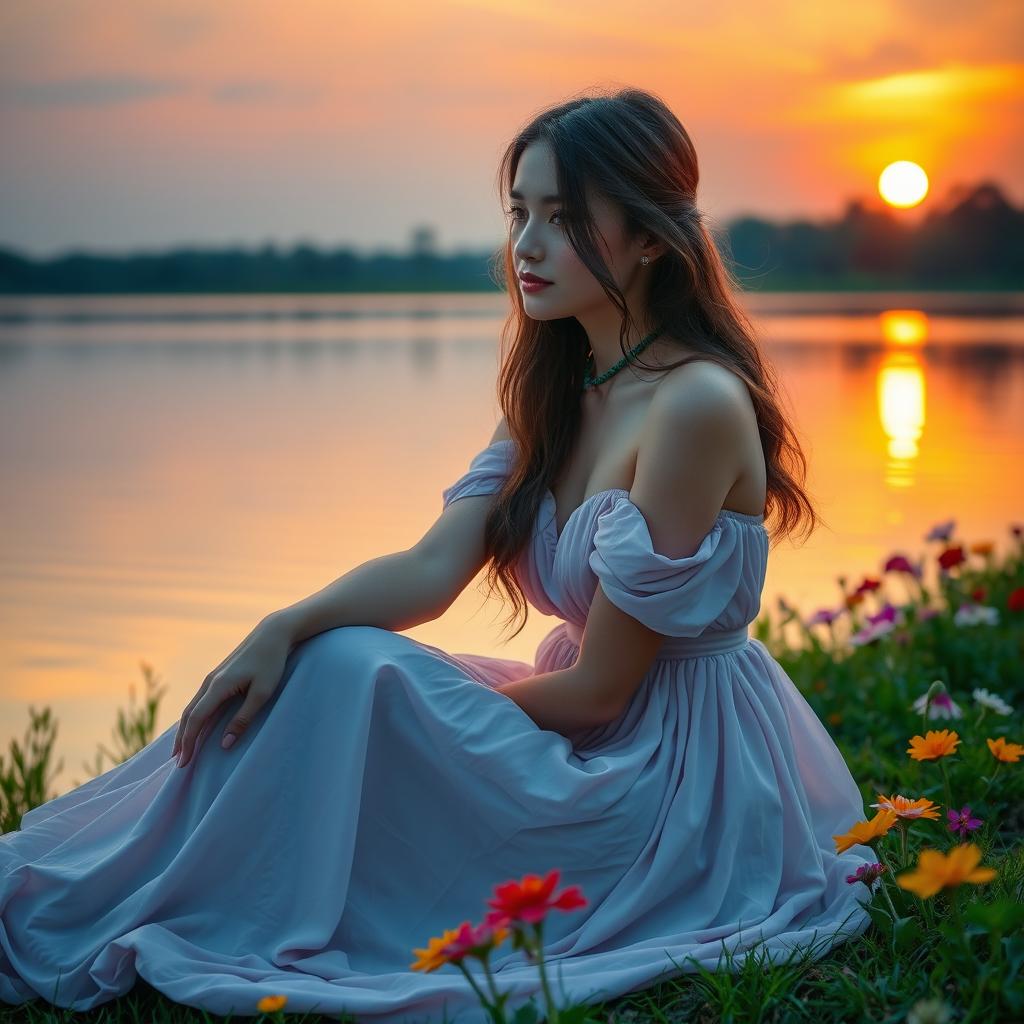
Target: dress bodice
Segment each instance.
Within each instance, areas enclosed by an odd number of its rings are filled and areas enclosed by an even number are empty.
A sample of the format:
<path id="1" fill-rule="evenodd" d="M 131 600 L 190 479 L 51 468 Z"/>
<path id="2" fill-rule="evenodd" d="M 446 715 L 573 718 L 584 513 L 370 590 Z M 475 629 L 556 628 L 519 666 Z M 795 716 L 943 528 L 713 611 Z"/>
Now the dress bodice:
<path id="1" fill-rule="evenodd" d="M 554 494 L 547 489 L 529 542 L 515 566 L 516 578 L 530 603 L 541 613 L 554 615 L 582 628 L 599 581 L 613 604 L 651 628 L 668 636 L 695 637 L 705 632 L 733 631 L 747 626 L 758 614 L 767 565 L 769 542 L 763 516 L 723 509 L 693 554 L 675 559 L 655 551 L 647 522 L 624 488 L 609 488 L 589 496 L 571 513 L 561 532 L 557 531 Z M 466 472 L 442 493 L 443 507 L 462 497 L 498 492 L 514 463 L 515 441 L 502 438 L 475 454 Z"/>

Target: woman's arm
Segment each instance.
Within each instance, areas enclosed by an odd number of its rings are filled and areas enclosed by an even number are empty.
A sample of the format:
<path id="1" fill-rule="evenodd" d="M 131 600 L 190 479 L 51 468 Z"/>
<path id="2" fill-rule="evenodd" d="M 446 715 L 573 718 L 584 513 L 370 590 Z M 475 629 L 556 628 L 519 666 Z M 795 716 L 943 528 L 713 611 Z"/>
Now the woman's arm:
<path id="1" fill-rule="evenodd" d="M 457 593 L 453 591 L 450 575 L 438 561 L 413 548 L 377 557 L 361 564 L 310 596 L 267 616 L 268 621 L 283 629 L 293 645 L 321 632 L 346 625 L 371 625 L 393 630 L 402 630 L 437 618 L 449 607 Z"/>

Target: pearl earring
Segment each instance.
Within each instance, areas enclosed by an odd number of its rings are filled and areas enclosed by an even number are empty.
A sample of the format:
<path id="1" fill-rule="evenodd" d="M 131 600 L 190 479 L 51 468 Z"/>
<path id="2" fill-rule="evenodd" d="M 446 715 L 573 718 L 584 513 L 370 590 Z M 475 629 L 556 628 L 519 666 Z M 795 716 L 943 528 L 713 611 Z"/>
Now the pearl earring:
<path id="1" fill-rule="evenodd" d="M 647 255 L 643 255 L 640 260 L 641 264 L 646 265 L 649 263 L 649 258 Z"/>

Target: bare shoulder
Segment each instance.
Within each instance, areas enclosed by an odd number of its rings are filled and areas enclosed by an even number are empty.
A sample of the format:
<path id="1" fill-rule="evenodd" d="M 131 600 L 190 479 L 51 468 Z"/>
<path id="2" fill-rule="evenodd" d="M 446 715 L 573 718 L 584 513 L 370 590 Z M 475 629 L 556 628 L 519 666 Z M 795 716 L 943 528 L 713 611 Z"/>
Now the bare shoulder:
<path id="1" fill-rule="evenodd" d="M 647 417 L 656 421 L 693 424 L 697 422 L 722 426 L 729 425 L 742 430 L 744 426 L 756 426 L 756 414 L 747 385 L 740 376 L 720 364 L 707 360 L 695 360 L 667 372 L 654 391 Z"/>

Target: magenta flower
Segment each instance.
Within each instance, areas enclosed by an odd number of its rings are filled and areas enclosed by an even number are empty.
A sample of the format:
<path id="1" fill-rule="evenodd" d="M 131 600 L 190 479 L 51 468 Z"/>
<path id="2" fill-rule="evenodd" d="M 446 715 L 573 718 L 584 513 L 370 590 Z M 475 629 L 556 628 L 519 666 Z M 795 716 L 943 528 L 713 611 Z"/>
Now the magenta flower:
<path id="1" fill-rule="evenodd" d="M 949 827 L 952 832 L 958 833 L 961 839 L 966 838 L 969 832 L 980 828 L 983 823 L 981 819 L 973 818 L 970 807 L 966 805 L 958 812 L 950 808 L 947 812 L 949 820 Z"/>
<path id="2" fill-rule="evenodd" d="M 905 555 L 897 553 L 892 555 L 884 564 L 883 572 L 900 572 L 911 575 L 918 579 L 922 574 L 922 569 L 918 566 L 913 564 Z"/>
<path id="3" fill-rule="evenodd" d="M 857 882 L 863 882 L 870 890 L 872 883 L 885 871 L 885 866 L 881 863 L 876 862 L 862 865 L 854 874 L 846 876 L 846 882 L 853 885 Z"/>
<path id="4" fill-rule="evenodd" d="M 806 625 L 809 627 L 819 624 L 831 625 L 838 616 L 839 612 L 833 611 L 831 609 L 821 608 L 812 616 L 807 620 Z"/>
<path id="5" fill-rule="evenodd" d="M 872 624 L 876 624 L 881 622 L 900 623 L 903 621 L 903 613 L 888 601 L 879 612 L 867 616 L 868 621 Z"/>

